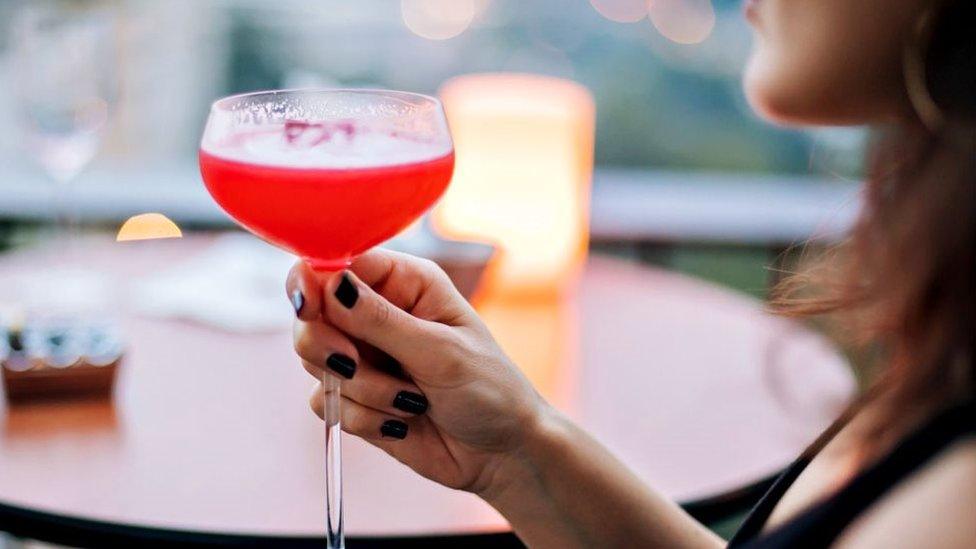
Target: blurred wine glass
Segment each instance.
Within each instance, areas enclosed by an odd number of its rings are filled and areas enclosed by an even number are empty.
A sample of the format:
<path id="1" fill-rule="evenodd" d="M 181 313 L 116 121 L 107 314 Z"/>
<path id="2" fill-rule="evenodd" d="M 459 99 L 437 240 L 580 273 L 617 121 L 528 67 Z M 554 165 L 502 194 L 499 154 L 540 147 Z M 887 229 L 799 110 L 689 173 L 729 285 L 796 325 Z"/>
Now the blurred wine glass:
<path id="1" fill-rule="evenodd" d="M 82 269 L 71 244 L 73 216 L 69 197 L 70 185 L 94 157 L 99 147 L 118 90 L 119 32 L 117 15 L 109 4 L 72 1 L 29 1 L 14 13 L 11 22 L 11 57 L 13 105 L 21 141 L 28 154 L 54 183 L 53 198 L 60 250 L 55 254 L 57 266 L 53 269 L 42 269 L 32 277 L 31 286 L 50 303 L 57 303 L 71 309 L 70 299 L 84 295 L 89 303 L 99 292 L 97 286 L 103 285 L 91 271 Z"/>
<path id="2" fill-rule="evenodd" d="M 114 12 L 107 8 L 79 2 L 31 2 L 14 14 L 12 25 L 13 90 L 27 152 L 59 186 L 58 193 L 86 167 L 97 152 L 112 104 L 117 94 L 117 27 Z"/>

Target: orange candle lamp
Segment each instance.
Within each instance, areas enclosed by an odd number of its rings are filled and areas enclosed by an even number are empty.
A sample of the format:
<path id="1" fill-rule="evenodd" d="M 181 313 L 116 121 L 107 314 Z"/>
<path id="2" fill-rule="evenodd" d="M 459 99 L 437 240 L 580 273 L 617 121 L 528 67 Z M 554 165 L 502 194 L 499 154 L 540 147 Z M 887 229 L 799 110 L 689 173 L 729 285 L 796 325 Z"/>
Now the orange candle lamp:
<path id="1" fill-rule="evenodd" d="M 441 233 L 451 238 L 487 240 L 500 247 L 484 283 L 487 294 L 554 297 L 575 280 L 583 263 L 588 247 L 589 200 L 593 161 L 595 109 L 591 94 L 583 86 L 567 80 L 528 74 L 474 74 L 449 80 L 440 91 L 455 143 L 456 165 L 453 182 L 434 213 L 434 224 Z"/>

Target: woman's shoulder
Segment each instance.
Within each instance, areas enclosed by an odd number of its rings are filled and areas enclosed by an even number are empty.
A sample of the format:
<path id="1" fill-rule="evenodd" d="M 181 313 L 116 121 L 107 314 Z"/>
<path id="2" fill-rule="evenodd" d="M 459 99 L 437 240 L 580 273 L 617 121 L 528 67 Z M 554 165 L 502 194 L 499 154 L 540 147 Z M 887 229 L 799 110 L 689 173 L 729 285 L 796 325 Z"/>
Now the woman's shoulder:
<path id="1" fill-rule="evenodd" d="M 845 530 L 835 546 L 841 548 L 875 548 L 924 547 L 936 549 L 945 548 L 976 548 L 976 435 L 971 435 L 953 443 L 881 498 Z"/>

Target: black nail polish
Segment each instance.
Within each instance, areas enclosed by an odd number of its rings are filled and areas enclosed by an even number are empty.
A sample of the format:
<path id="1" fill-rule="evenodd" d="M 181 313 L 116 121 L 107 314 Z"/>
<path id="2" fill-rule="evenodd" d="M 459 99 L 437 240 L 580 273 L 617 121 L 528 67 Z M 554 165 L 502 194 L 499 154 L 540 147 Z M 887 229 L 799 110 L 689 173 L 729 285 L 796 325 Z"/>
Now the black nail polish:
<path id="1" fill-rule="evenodd" d="M 291 301 L 297 318 L 300 314 L 304 306 L 305 302 L 304 296 L 300 290 L 297 289 L 292 292 L 291 297 Z"/>
<path id="2" fill-rule="evenodd" d="M 336 290 L 334 295 L 343 306 L 350 309 L 354 306 L 358 299 L 358 291 L 351 281 L 346 273 L 342 273 L 342 278 Z"/>
<path id="3" fill-rule="evenodd" d="M 408 391 L 400 391 L 395 397 L 393 401 L 393 406 L 398 409 L 413 414 L 423 414 L 428 408 L 429 404 L 427 398 L 423 395 Z"/>
<path id="4" fill-rule="evenodd" d="M 403 439 L 407 436 L 408 430 L 408 425 L 402 421 L 396 420 L 387 420 L 382 425 L 380 429 L 381 435 L 384 437 L 399 439 Z"/>
<path id="5" fill-rule="evenodd" d="M 328 356 L 326 363 L 328 367 L 341 376 L 347 379 L 351 379 L 355 373 L 356 367 L 355 361 L 351 358 L 345 355 L 339 353 L 335 353 Z"/>

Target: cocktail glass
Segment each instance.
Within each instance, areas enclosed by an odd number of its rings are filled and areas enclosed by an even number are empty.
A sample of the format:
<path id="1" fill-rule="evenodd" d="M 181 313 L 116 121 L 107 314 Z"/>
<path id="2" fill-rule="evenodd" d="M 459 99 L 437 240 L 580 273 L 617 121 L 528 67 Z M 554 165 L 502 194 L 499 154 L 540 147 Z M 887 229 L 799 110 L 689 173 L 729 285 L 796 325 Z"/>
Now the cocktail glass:
<path id="1" fill-rule="evenodd" d="M 211 196 L 235 221 L 254 234 L 302 258 L 316 271 L 336 271 L 348 266 L 356 256 L 396 235 L 428 210 L 447 188 L 454 166 L 453 146 L 442 107 L 437 99 L 419 94 L 379 90 L 282 90 L 237 95 L 217 100 L 212 106 L 200 146 L 199 158 L 202 177 Z M 330 549 L 344 547 L 342 505 L 340 388 L 335 376 L 325 375 L 327 538 Z"/>

